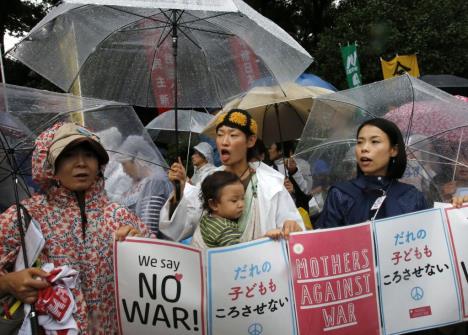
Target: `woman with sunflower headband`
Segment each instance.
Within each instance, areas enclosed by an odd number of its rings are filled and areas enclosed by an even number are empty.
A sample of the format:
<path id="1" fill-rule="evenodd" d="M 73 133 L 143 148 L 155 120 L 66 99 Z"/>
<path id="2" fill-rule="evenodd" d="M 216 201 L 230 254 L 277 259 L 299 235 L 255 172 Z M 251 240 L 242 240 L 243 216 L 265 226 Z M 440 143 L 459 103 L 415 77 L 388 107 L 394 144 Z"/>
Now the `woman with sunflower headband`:
<path id="1" fill-rule="evenodd" d="M 226 113 L 222 113 L 215 119 L 216 125 L 216 145 L 223 165 L 217 169 L 231 172 L 237 175 L 243 184 L 246 191 L 244 213 L 238 220 L 239 229 L 242 234 L 240 241 L 243 242 L 266 236 L 277 238 L 282 237 L 288 238 L 289 233 L 304 230 L 303 221 L 297 210 L 293 200 L 284 186 L 284 175 L 261 162 L 249 163 L 249 155 L 256 142 L 257 126 L 256 122 L 246 110 L 234 109 Z M 186 182 L 187 178 L 184 167 L 180 162 L 174 163 L 168 173 L 169 179 L 173 182 L 180 181 L 182 197 L 178 201 L 173 195 L 166 203 L 161 211 L 160 224 L 160 230 L 168 238 L 178 241 L 191 236 L 197 228 L 203 213 L 202 205 L 200 199 L 200 189 Z M 194 236 L 195 245 L 201 246 L 197 241 L 197 231 Z"/>

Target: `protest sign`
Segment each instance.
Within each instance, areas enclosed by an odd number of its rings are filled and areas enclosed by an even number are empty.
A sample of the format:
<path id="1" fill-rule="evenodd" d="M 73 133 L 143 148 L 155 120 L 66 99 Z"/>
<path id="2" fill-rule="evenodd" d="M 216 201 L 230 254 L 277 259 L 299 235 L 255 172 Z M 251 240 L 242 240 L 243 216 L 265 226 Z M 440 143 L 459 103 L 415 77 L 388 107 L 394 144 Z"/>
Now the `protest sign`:
<path id="1" fill-rule="evenodd" d="M 370 223 L 342 228 L 323 230 L 293 234 L 289 240 L 290 257 L 299 330 L 300 335 L 315 334 L 380 334 L 380 325 L 378 301 L 376 286 L 372 232 Z"/>
<path id="2" fill-rule="evenodd" d="M 263 239 L 228 247 L 211 249 L 207 250 L 208 333 L 213 335 L 264 334 L 278 334 L 285 335 L 297 333 L 291 284 L 289 274 L 286 246 L 285 241 L 273 241 L 269 239 Z"/>
<path id="3" fill-rule="evenodd" d="M 468 245 L 466 238 L 468 235 L 468 207 L 464 207 L 459 209 L 453 208 L 445 209 L 450 236 L 454 252 L 454 259 L 455 261 L 461 294 L 463 313 L 463 318 L 468 320 Z"/>
<path id="4" fill-rule="evenodd" d="M 460 305 L 454 267 L 447 233 L 444 227 L 443 214 L 441 209 L 433 209 L 375 221 L 374 226 L 379 269 L 380 300 L 384 334 L 395 334 L 440 326 L 461 321 Z"/>
<path id="5" fill-rule="evenodd" d="M 170 335 L 205 334 L 204 299 L 204 278 L 202 254 L 200 250 L 176 243 L 153 239 L 135 238 L 128 238 L 123 242 L 114 242 L 114 261 L 116 288 L 116 303 L 119 322 L 119 330 L 121 334 L 161 334 Z"/>

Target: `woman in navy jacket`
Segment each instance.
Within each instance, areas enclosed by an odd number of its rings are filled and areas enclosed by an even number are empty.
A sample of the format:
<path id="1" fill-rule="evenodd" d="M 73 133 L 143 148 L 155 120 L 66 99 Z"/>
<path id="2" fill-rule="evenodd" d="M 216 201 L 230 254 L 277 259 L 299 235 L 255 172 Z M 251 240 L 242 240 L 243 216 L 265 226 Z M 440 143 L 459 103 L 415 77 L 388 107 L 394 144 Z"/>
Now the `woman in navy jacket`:
<path id="1" fill-rule="evenodd" d="M 368 220 L 384 218 L 430 208 L 429 207 L 422 193 L 413 186 L 399 182 L 405 170 L 407 161 L 404 142 L 401 132 L 393 122 L 380 118 L 375 118 L 365 122 L 357 129 L 357 144 L 355 150 L 358 174 L 355 179 L 339 183 L 330 188 L 324 207 L 314 227 L 319 228 L 329 228 L 349 225 L 364 222 Z"/>

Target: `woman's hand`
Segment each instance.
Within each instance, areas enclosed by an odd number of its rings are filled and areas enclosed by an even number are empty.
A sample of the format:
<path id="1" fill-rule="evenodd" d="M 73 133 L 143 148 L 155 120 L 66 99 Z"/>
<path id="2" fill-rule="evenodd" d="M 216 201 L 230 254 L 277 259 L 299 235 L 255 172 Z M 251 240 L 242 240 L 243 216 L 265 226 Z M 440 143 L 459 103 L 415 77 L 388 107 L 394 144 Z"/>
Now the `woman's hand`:
<path id="1" fill-rule="evenodd" d="M 454 196 L 452 199 L 452 205 L 457 208 L 461 208 L 464 202 L 468 202 L 468 196 L 466 195 L 464 196 Z"/>
<path id="2" fill-rule="evenodd" d="M 284 181 L 284 185 L 287 191 L 291 194 L 294 192 L 294 187 L 292 183 L 289 179 L 290 178 L 285 178 Z"/>
<path id="3" fill-rule="evenodd" d="M 296 221 L 292 220 L 286 220 L 283 224 L 283 230 L 282 228 L 283 235 L 285 239 L 289 239 L 289 235 L 290 233 L 302 231 L 302 229 L 298 223 Z"/>
<path id="4" fill-rule="evenodd" d="M 115 233 L 115 239 L 118 241 L 124 241 L 127 236 L 141 236 L 141 232 L 136 228 L 130 225 L 126 225 L 118 228 Z"/>
<path id="5" fill-rule="evenodd" d="M 266 237 L 270 238 L 274 240 L 278 240 L 283 237 L 283 233 L 281 229 L 274 229 L 267 231 L 264 237 Z"/>
<path id="6" fill-rule="evenodd" d="M 183 165 L 180 157 L 178 157 L 178 162 L 176 162 L 172 164 L 170 169 L 168 172 L 168 177 L 171 182 L 174 183 L 178 181 L 180 184 L 180 191 L 182 195 L 187 177 L 185 169 Z"/>
<path id="7" fill-rule="evenodd" d="M 23 270 L 6 274 L 0 277 L 0 292 L 3 294 L 8 293 L 13 295 L 25 304 L 32 304 L 36 302 L 38 295 L 38 290 L 46 288 L 50 285 L 45 278 L 50 274 L 38 268 L 29 268 Z"/>

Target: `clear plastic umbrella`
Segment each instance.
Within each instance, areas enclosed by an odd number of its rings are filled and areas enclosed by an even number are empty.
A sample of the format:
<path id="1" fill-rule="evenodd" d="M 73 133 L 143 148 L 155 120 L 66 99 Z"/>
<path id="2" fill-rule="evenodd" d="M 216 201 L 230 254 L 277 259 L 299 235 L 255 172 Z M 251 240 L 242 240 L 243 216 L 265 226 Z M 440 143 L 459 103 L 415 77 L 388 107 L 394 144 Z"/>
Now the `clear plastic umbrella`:
<path id="1" fill-rule="evenodd" d="M 468 169 L 468 151 L 464 149 L 468 140 L 468 104 L 434 87 L 408 75 L 398 77 L 319 97 L 315 99 L 295 155 L 307 160 L 313 169 L 326 166 L 328 184 L 352 178 L 356 171 L 356 164 L 350 160 L 356 140 L 356 130 L 361 123 L 370 118 L 381 117 L 394 121 L 399 127 L 406 141 L 408 158 L 408 167 L 403 180 L 420 188 L 430 200 L 440 200 L 443 196 L 442 187 L 446 182 L 456 179 L 457 171 Z"/>
<path id="2" fill-rule="evenodd" d="M 214 117 L 214 116 L 206 112 L 200 112 L 193 110 L 184 110 L 177 114 L 177 131 L 184 135 L 187 139 L 188 146 L 186 156 L 186 169 L 188 169 L 189 157 L 191 145 L 194 142 L 200 142 L 199 135 Z M 145 126 L 149 133 L 155 141 L 163 143 L 172 143 L 176 130 L 175 113 L 174 109 L 161 114 Z"/>
<path id="3" fill-rule="evenodd" d="M 182 110 L 178 115 L 178 131 L 185 134 L 189 137 L 189 141 L 193 136 L 201 133 L 202 131 L 215 116 L 205 112 L 200 112 L 193 110 Z M 172 140 L 175 130 L 175 113 L 172 109 L 161 114 L 155 118 L 145 126 L 152 138 L 157 142 L 168 143 L 172 142 Z"/>
<path id="4" fill-rule="evenodd" d="M 169 0 L 138 1 L 106 0 L 68 0 L 51 11 L 9 54 L 66 91 L 79 92 L 85 96 L 126 102 L 132 105 L 174 108 L 175 104 L 181 108 L 208 107 L 219 107 L 230 98 L 251 88 L 255 79 L 264 78 L 276 84 L 294 80 L 312 63 L 312 57 L 290 36 L 273 22 L 264 17 L 240 0 L 193 1 Z"/>
<path id="5" fill-rule="evenodd" d="M 0 188 L 13 192 L 15 188 L 11 177 L 16 177 L 20 180 L 18 192 L 20 196 L 25 197 L 30 195 L 30 191 L 35 187 L 30 180 L 31 172 L 31 154 L 34 148 L 35 137 L 58 121 L 79 123 L 99 134 L 104 146 L 112 160 L 115 154 L 125 155 L 134 159 L 143 161 L 162 169 L 168 168 L 167 164 L 131 106 L 115 102 L 79 97 L 69 94 L 63 94 L 10 85 L 6 85 L 6 89 L 0 86 L 0 136 L 1 140 L 0 153 Z M 130 135 L 136 135 L 142 138 L 153 150 L 151 155 L 136 155 L 131 152 L 122 151 L 121 143 Z M 5 196 L 0 200 L 2 208 L 10 206 L 12 197 Z M 116 140 L 115 133 L 119 134 L 120 140 Z M 8 111 L 5 106 L 5 96 L 7 100 Z"/>

